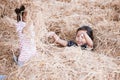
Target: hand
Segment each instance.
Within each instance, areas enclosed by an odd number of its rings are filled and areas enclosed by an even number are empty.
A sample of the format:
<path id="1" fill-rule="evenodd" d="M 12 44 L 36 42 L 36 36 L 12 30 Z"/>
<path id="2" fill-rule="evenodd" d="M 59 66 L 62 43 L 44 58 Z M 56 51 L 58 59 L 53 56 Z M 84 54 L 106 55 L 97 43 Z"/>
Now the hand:
<path id="1" fill-rule="evenodd" d="M 80 35 L 80 39 L 83 39 L 84 38 L 84 34 L 82 32 Z"/>
<path id="2" fill-rule="evenodd" d="M 85 38 L 84 37 L 87 33 L 87 31 L 80 31 L 79 33 L 81 38 Z"/>
<path id="3" fill-rule="evenodd" d="M 47 35 L 48 38 L 54 38 L 55 42 L 56 42 L 60 39 L 58 35 L 57 36 L 55 32 L 49 32 Z"/>
<path id="4" fill-rule="evenodd" d="M 52 38 L 55 34 L 55 32 L 52 32 L 52 31 L 48 33 L 47 36 L 48 37 Z"/>

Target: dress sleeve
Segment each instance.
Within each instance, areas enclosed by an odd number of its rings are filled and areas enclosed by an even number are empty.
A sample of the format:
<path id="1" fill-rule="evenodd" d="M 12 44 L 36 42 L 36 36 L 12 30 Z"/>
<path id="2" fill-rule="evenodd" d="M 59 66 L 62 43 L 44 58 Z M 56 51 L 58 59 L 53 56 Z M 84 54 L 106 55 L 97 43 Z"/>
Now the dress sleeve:
<path id="1" fill-rule="evenodd" d="M 87 44 L 83 44 L 85 45 L 81 45 L 81 49 L 83 49 L 83 50 L 87 48 Z"/>
<path id="2" fill-rule="evenodd" d="M 20 23 L 19 21 L 16 25 L 17 32 L 21 32 L 25 26 L 26 25 L 25 22 L 20 21 Z"/>
<path id="3" fill-rule="evenodd" d="M 67 44 L 68 47 L 75 46 L 77 46 L 77 44 L 73 41 L 68 41 Z"/>

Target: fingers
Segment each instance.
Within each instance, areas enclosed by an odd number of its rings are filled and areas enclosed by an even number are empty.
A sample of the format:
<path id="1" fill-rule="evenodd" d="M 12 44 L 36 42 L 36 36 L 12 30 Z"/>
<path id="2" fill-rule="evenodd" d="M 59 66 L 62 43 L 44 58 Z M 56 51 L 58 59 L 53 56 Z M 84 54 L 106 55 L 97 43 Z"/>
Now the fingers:
<path id="1" fill-rule="evenodd" d="M 60 38 L 55 32 L 50 32 L 47 34 L 47 38 L 51 38 L 55 40 L 53 41 L 57 43 L 58 41 L 59 43 Z"/>
<path id="2" fill-rule="evenodd" d="M 85 35 L 83 34 L 79 35 L 82 37 Z"/>
<path id="3" fill-rule="evenodd" d="M 80 39 L 83 39 L 84 38 L 84 34 L 80 34 Z"/>
<path id="4" fill-rule="evenodd" d="M 55 34 L 55 32 L 52 32 L 52 31 L 48 33 L 47 36 L 48 37 L 52 38 Z"/>

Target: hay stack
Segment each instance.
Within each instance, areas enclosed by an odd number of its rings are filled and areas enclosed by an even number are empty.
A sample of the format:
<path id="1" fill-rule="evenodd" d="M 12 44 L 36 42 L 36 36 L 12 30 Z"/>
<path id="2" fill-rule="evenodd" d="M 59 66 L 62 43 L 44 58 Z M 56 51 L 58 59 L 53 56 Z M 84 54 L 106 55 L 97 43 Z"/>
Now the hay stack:
<path id="1" fill-rule="evenodd" d="M 17 68 L 16 70 L 11 72 L 8 77 L 8 80 L 43 80 L 41 79 L 46 80 L 71 80 L 102 80 L 106 79 L 107 80 L 111 80 L 116 79 L 114 80 L 119 80 L 120 76 L 120 70 L 119 72 L 120 67 L 117 63 L 116 61 L 118 61 L 117 59 L 111 58 L 101 54 L 97 54 L 90 51 L 83 51 L 79 48 L 74 48 L 74 47 L 62 49 L 58 49 L 56 48 L 57 51 L 54 51 L 55 48 L 51 47 L 47 47 L 53 50 L 50 51 L 50 50 L 43 49 L 43 53 L 39 53 L 41 54 L 33 58 L 27 63 L 22 67 L 21 68 Z M 62 52 L 60 51 L 63 50 Z"/>
<path id="2" fill-rule="evenodd" d="M 120 2 L 119 0 L 107 0 L 109 1 L 101 0 L 47 0 L 25 0 L 23 1 L 19 0 L 15 1 L 11 0 L 2 0 L 0 4 L 0 73 L 2 74 L 6 74 L 8 80 L 119 80 L 120 76 L 120 65 L 119 61 L 120 61 L 119 57 L 120 53 L 120 13 L 120 8 L 119 4 Z M 37 55 L 22 67 L 20 68 L 13 62 L 11 54 L 14 52 L 17 55 L 19 52 L 18 38 L 15 27 L 14 28 L 16 21 L 16 16 L 14 12 L 15 8 L 21 6 L 19 5 L 24 4 L 30 12 L 31 16 L 29 17 L 33 20 L 35 27 L 36 40 L 37 48 L 39 55 Z M 48 31 L 54 31 L 62 38 L 66 40 L 74 40 L 75 32 L 78 27 L 83 25 L 88 25 L 92 27 L 94 31 L 94 34 L 95 48 L 94 52 L 88 51 L 90 50 L 85 51 L 78 48 L 70 47 L 72 48 L 60 48 L 55 45 L 49 43 L 45 36 Z M 109 55 L 114 57 L 114 58 L 106 56 Z"/>

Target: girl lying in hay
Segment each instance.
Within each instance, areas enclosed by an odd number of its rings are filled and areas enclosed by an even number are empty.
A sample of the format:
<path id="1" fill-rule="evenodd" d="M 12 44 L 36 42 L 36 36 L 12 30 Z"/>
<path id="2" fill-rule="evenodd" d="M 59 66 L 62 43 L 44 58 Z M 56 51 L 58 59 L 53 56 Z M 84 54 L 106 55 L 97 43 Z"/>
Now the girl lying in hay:
<path id="1" fill-rule="evenodd" d="M 31 21 L 30 20 L 32 19 L 27 19 L 31 16 L 28 16 L 28 11 L 25 10 L 25 6 L 22 5 L 20 8 L 16 8 L 15 11 L 17 15 L 17 22 L 16 29 L 18 34 L 19 40 L 20 53 L 18 59 L 15 55 L 14 58 L 15 62 L 20 66 L 21 66 L 31 58 L 29 57 L 31 57 L 36 54 L 36 47 L 34 39 L 35 34 L 33 29 L 34 27 Z"/>
<path id="2" fill-rule="evenodd" d="M 93 48 L 93 33 L 92 29 L 88 26 L 83 26 L 79 28 L 78 28 L 76 32 L 76 36 L 75 40 L 76 42 L 69 40 L 71 41 L 66 41 L 62 39 L 59 39 L 61 38 L 57 35 L 56 34 L 55 32 L 50 32 L 48 33 L 48 37 L 53 38 L 54 38 L 55 42 L 65 47 L 66 46 L 70 47 L 71 46 L 80 46 L 85 49 L 86 48 Z"/>

